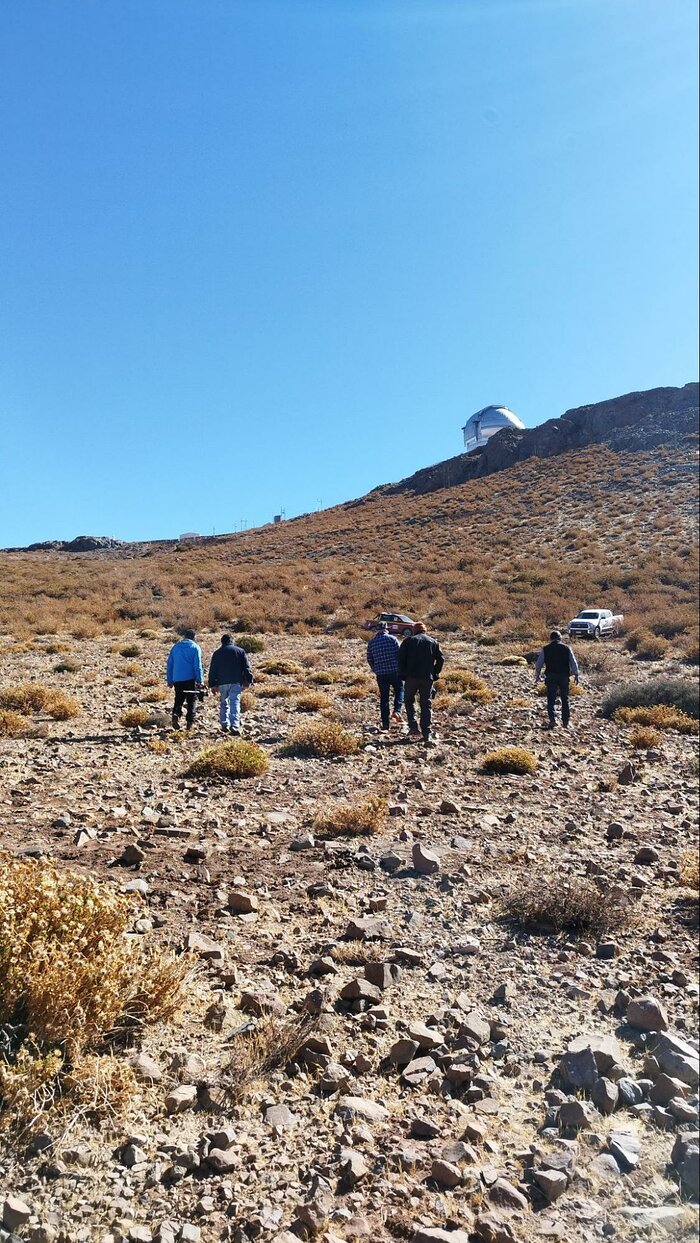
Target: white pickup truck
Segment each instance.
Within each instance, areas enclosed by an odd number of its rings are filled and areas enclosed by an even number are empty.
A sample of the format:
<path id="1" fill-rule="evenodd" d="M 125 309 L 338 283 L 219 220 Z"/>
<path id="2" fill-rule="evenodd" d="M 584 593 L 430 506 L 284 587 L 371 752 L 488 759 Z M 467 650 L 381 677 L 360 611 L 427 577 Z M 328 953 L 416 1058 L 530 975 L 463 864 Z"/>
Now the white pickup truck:
<path id="1" fill-rule="evenodd" d="M 604 636 L 615 636 L 621 628 L 624 621 L 624 615 L 614 615 L 610 609 L 584 609 L 568 624 L 568 633 L 570 637 L 586 637 L 592 639 L 600 639 Z"/>

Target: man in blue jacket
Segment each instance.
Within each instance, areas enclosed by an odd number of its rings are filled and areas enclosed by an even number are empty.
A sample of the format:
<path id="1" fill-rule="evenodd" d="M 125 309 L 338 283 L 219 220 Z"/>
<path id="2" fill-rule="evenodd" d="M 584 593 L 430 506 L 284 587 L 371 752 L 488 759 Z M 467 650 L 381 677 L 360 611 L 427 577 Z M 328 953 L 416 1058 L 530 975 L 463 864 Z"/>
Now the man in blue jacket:
<path id="1" fill-rule="evenodd" d="M 377 627 L 377 632 L 367 646 L 367 661 L 376 678 L 380 695 L 381 728 L 385 731 L 389 730 L 391 720 L 396 724 L 401 724 L 401 711 L 404 700 L 403 682 L 399 675 L 399 641 L 389 633 L 386 622 L 380 622 Z M 393 692 L 393 712 L 390 716 L 392 690 Z"/>
<path id="2" fill-rule="evenodd" d="M 195 719 L 195 709 L 199 691 L 203 685 L 204 679 L 201 648 L 194 642 L 196 631 L 189 629 L 184 631 L 183 638 L 172 647 L 168 655 L 166 677 L 168 686 L 174 688 L 175 696 L 172 714 L 173 729 L 179 729 L 183 705 L 186 705 L 186 728 L 191 730 Z"/>
<path id="3" fill-rule="evenodd" d="M 242 690 L 253 683 L 253 674 L 247 654 L 243 649 L 233 643 L 230 635 L 224 634 L 221 640 L 221 646 L 214 653 L 211 659 L 208 677 L 209 688 L 213 692 L 218 689 L 220 697 L 220 723 L 223 732 L 240 736 L 240 701 Z"/>

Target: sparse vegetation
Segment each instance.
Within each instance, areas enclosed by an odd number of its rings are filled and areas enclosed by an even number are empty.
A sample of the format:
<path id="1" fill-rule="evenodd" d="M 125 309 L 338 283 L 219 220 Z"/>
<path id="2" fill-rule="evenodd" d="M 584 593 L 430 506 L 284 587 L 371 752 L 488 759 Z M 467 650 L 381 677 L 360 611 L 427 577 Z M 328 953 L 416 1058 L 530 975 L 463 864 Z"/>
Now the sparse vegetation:
<path id="1" fill-rule="evenodd" d="M 302 667 L 297 663 L 293 661 L 284 659 L 272 659 L 263 663 L 260 667 L 265 674 L 277 676 L 291 676 L 295 677 L 300 676 L 303 672 Z"/>
<path id="2" fill-rule="evenodd" d="M 275 1069 L 286 1066 L 294 1060 L 310 1036 L 316 1024 L 316 1018 L 307 1013 L 291 1020 L 272 1018 L 260 1022 L 253 1031 L 241 1033 L 234 1041 L 231 1058 L 216 1087 L 226 1097 L 235 1100 L 252 1084 L 267 1077 Z"/>
<path id="3" fill-rule="evenodd" d="M 153 955 L 126 934 L 132 917 L 129 899 L 76 873 L 46 864 L 4 858 L 0 871 L 0 1024 L 12 1032 L 10 1053 L 0 1064 L 0 1125 L 15 1128 L 31 1121 L 62 1092 L 82 1077 L 81 1065 L 86 1054 L 98 1052 L 116 1033 L 171 1017 L 180 1003 L 190 964 L 161 952 Z"/>
<path id="4" fill-rule="evenodd" d="M 602 716 L 611 718 L 619 708 L 632 708 L 652 706 L 668 706 L 697 719 L 699 714 L 698 699 L 698 683 L 689 679 L 656 678 L 648 681 L 629 681 L 614 686 L 605 697 L 601 708 Z"/>
<path id="5" fill-rule="evenodd" d="M 56 664 L 53 668 L 53 672 L 57 674 L 70 673 L 76 672 L 81 668 L 77 661 L 66 659 Z"/>
<path id="6" fill-rule="evenodd" d="M 635 725 L 684 734 L 696 734 L 698 730 L 698 722 L 675 708 L 661 705 L 656 706 L 629 708 L 617 708 L 614 714 L 614 720 L 618 723 L 626 725 Z"/>
<path id="7" fill-rule="evenodd" d="M 269 684 L 256 682 L 256 693 L 261 698 L 291 698 L 295 693 L 294 688 L 284 683 L 273 683 Z"/>
<path id="8" fill-rule="evenodd" d="M 133 658 L 138 657 L 141 653 L 141 649 L 139 645 L 134 643 L 129 643 L 119 648 L 119 654 L 125 658 Z"/>
<path id="9" fill-rule="evenodd" d="M 359 739 L 338 722 L 330 721 L 304 723 L 294 730 L 283 748 L 283 754 L 301 758 L 327 758 L 347 756 L 357 753 L 360 746 Z"/>
<path id="10" fill-rule="evenodd" d="M 330 837 L 344 835 L 369 835 L 381 832 L 385 827 L 388 816 L 388 805 L 385 798 L 378 795 L 371 795 L 365 799 L 357 802 L 329 805 L 318 812 L 313 822 L 313 832 L 320 837 Z"/>
<path id="11" fill-rule="evenodd" d="M 628 908 L 623 898 L 612 891 L 602 892 L 593 884 L 584 880 L 557 875 L 548 877 L 531 876 L 524 878 L 504 899 L 504 912 L 523 929 L 531 932 L 547 934 L 589 935 L 599 939 L 625 926 L 629 918 Z"/>
<path id="12" fill-rule="evenodd" d="M 15 711 L 7 709 L 0 709 L 0 737 L 10 738 L 19 737 L 26 735 L 28 728 L 27 720 L 25 716 Z"/>
<path id="13" fill-rule="evenodd" d="M 516 747 L 505 747 L 492 751 L 486 755 L 481 766 L 483 772 L 490 774 L 505 774 L 526 775 L 534 773 L 537 768 L 537 760 L 535 756 L 524 748 Z"/>
<path id="14" fill-rule="evenodd" d="M 301 694 L 297 697 L 295 705 L 296 710 L 300 712 L 311 713 L 327 710 L 332 706 L 331 701 L 326 695 L 321 692 L 308 691 Z"/>
<path id="15" fill-rule="evenodd" d="M 449 692 L 461 694 L 464 698 L 477 703 L 489 703 L 495 696 L 483 680 L 469 670 L 459 669 L 448 670 L 438 682 L 438 690 L 443 686 Z"/>
<path id="16" fill-rule="evenodd" d="M 269 766 L 268 757 L 264 750 L 255 743 L 242 739 L 235 739 L 207 748 L 190 764 L 186 771 L 187 776 L 196 778 L 237 780 L 259 775 L 265 772 Z"/>
<path id="17" fill-rule="evenodd" d="M 631 745 L 634 749 L 643 750 L 653 749 L 658 746 L 661 740 L 661 735 L 658 730 L 650 727 L 640 726 L 632 731 L 630 738 Z"/>
<path id="18" fill-rule="evenodd" d="M 132 707 L 121 714 L 119 721 L 122 726 L 126 728 L 144 727 L 149 723 L 151 715 L 148 709 L 141 707 Z"/>

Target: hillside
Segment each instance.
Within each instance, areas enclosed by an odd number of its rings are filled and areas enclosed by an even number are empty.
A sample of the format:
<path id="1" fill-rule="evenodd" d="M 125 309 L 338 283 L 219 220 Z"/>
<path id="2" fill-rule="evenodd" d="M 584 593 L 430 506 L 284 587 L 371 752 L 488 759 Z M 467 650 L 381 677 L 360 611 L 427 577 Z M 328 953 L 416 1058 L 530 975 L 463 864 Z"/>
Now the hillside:
<path id="1" fill-rule="evenodd" d="M 423 616 L 437 632 L 530 641 L 548 624 L 564 620 L 586 602 L 602 600 L 628 616 L 629 623 L 693 643 L 697 589 L 697 443 L 696 415 L 697 385 L 676 391 L 676 413 L 661 417 L 659 389 L 647 401 L 618 398 L 616 423 L 607 409 L 558 421 L 605 436 L 616 443 L 591 443 L 542 459 L 543 446 L 560 434 L 546 428 L 517 434 L 516 458 L 526 441 L 542 452 L 493 472 L 429 492 L 423 486 L 380 489 L 357 501 L 261 529 L 186 545 L 140 544 L 81 555 L 47 551 L 0 553 L 4 584 L 0 628 L 17 636 L 66 630 L 85 635 L 139 625 L 218 627 L 225 622 L 243 630 L 352 633 L 369 612 L 390 606 Z M 482 457 L 501 462 L 513 436 L 507 430 L 494 438 Z M 648 444 L 653 427 L 663 443 Z"/>
<path id="2" fill-rule="evenodd" d="M 276 526 L 193 545 L 126 545 L 84 553 L 43 550 L 0 554 L 3 579 L 0 708 L 0 1240 L 16 1243 L 390 1243 L 510 1243 L 693 1240 L 698 1230 L 698 839 L 697 442 L 680 417 L 655 446 L 632 423 L 629 441 L 587 444 L 424 493 L 405 487 Z M 384 733 L 358 622 L 389 602 L 426 616 L 445 650 L 430 746 L 410 737 L 404 716 Z M 179 624 L 196 624 L 206 664 L 230 622 L 247 632 L 255 680 L 243 703 L 242 741 L 221 737 L 217 698 L 204 698 L 191 731 L 173 729 L 164 667 Z M 582 679 L 572 695 L 572 729 L 544 730 L 545 711 L 526 657 L 549 623 L 599 599 L 629 614 L 624 638 L 576 645 Z"/>

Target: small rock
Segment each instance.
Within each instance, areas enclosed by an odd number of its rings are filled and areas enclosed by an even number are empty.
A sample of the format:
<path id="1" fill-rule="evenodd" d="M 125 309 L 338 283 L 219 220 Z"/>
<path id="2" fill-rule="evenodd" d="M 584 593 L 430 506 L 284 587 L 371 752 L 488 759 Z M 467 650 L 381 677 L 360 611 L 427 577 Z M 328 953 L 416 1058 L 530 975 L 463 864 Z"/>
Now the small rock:
<path id="1" fill-rule="evenodd" d="M 241 915 L 255 913 L 259 908 L 259 901 L 256 896 L 240 890 L 234 890 L 229 893 L 228 898 L 228 908 L 235 914 Z"/>
<path id="2" fill-rule="evenodd" d="M 166 1112 L 171 1115 L 183 1112 L 193 1107 L 197 1099 L 197 1088 L 193 1085 L 185 1084 L 181 1084 L 170 1090 L 165 1099 L 165 1104 Z"/>
<path id="3" fill-rule="evenodd" d="M 591 1095 L 591 1099 L 600 1112 L 606 1115 L 612 1114 L 617 1106 L 619 1097 L 619 1093 L 617 1085 L 605 1077 L 601 1077 L 595 1082 Z"/>
<path id="4" fill-rule="evenodd" d="M 440 1228 L 429 1228 L 419 1227 L 412 1236 L 411 1243 L 469 1243 L 470 1237 L 468 1231 L 458 1230 L 450 1231 Z"/>
<path id="5" fill-rule="evenodd" d="M 346 940 L 357 940 L 362 941 L 376 939 L 382 936 L 384 927 L 382 923 L 379 919 L 368 917 L 355 917 L 350 920 L 344 934 Z"/>
<path id="6" fill-rule="evenodd" d="M 336 1106 L 336 1113 L 350 1121 L 358 1118 L 370 1122 L 381 1122 L 386 1120 L 389 1115 L 388 1110 L 378 1102 L 354 1096 L 342 1096 Z"/>
<path id="7" fill-rule="evenodd" d="M 228 1174 L 234 1171 L 238 1165 L 239 1156 L 236 1150 L 232 1149 L 224 1149 L 213 1147 L 208 1153 L 205 1159 L 208 1166 L 217 1174 Z"/>
<path id="8" fill-rule="evenodd" d="M 353 1149 L 343 1149 L 340 1154 L 341 1178 L 346 1189 L 352 1189 L 370 1172 L 369 1167 L 361 1154 Z"/>
<path id="9" fill-rule="evenodd" d="M 435 1159 L 432 1163 L 430 1177 L 441 1186 L 447 1188 L 453 1188 L 461 1185 L 463 1178 L 462 1174 L 458 1166 L 450 1162 L 440 1159 Z"/>
<path id="10" fill-rule="evenodd" d="M 28 1222 L 32 1215 L 32 1209 L 22 1200 L 16 1196 L 8 1194 L 4 1202 L 2 1219 L 4 1227 L 11 1232 L 20 1229 Z"/>
<path id="11" fill-rule="evenodd" d="M 559 1108 L 559 1120 L 562 1127 L 577 1130 L 590 1128 L 591 1123 L 590 1116 L 585 1102 L 577 1100 L 568 1100 Z"/>
<path id="12" fill-rule="evenodd" d="M 129 1064 L 138 1080 L 155 1083 L 160 1081 L 162 1077 L 162 1072 L 156 1061 L 147 1054 L 141 1052 L 136 1054 L 129 1059 Z"/>
<path id="13" fill-rule="evenodd" d="M 340 995 L 341 1000 L 346 1001 L 363 1001 L 369 1004 L 380 1002 L 382 995 L 381 990 L 366 979 L 356 979 L 351 981 L 341 990 Z"/>
<path id="14" fill-rule="evenodd" d="M 533 1179 L 549 1203 L 551 1203 L 558 1199 L 566 1190 L 568 1184 L 568 1180 L 565 1173 L 553 1170 L 535 1170 L 533 1173 Z"/>
<path id="15" fill-rule="evenodd" d="M 591 1164 L 591 1171 L 604 1181 L 613 1181 L 618 1180 L 621 1176 L 621 1170 L 611 1153 L 603 1153 L 594 1158 Z"/>
<path id="16" fill-rule="evenodd" d="M 268 1107 L 265 1112 L 265 1122 L 271 1127 L 281 1130 L 289 1130 L 295 1128 L 298 1120 L 285 1104 L 281 1104 Z"/>
<path id="17" fill-rule="evenodd" d="M 623 1171 L 627 1172 L 635 1168 L 638 1164 L 641 1150 L 641 1142 L 637 1134 L 631 1131 L 616 1130 L 609 1133 L 608 1140 L 609 1148 L 616 1161 Z"/>
<path id="18" fill-rule="evenodd" d="M 489 1189 L 489 1199 L 495 1204 L 505 1208 L 527 1210 L 529 1202 L 525 1195 L 504 1178 L 498 1177 Z"/>
<path id="19" fill-rule="evenodd" d="M 692 1088 L 697 1088 L 700 1079 L 698 1051 L 689 1044 L 673 1034 L 667 1033 L 661 1033 L 654 1043 L 652 1051 L 662 1069 L 668 1074 L 680 1080 Z"/>

